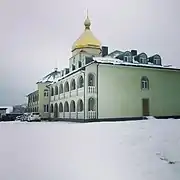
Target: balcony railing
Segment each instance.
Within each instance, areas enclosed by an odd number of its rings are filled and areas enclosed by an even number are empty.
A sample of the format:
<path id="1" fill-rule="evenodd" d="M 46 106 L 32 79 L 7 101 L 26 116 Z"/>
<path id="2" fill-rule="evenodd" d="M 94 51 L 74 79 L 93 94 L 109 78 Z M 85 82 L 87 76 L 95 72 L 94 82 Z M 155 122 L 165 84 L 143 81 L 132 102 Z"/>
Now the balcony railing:
<path id="1" fill-rule="evenodd" d="M 71 90 L 70 93 L 70 97 L 77 96 L 77 89 L 73 90 Z"/>
<path id="2" fill-rule="evenodd" d="M 63 118 L 64 116 L 63 117 L 63 112 L 60 112 L 59 114 L 59 118 Z"/>
<path id="3" fill-rule="evenodd" d="M 77 96 L 78 96 L 82 93 L 84 92 L 84 87 L 80 87 L 82 88 L 78 88 L 77 91 Z"/>
<path id="4" fill-rule="evenodd" d="M 70 112 L 64 112 L 64 118 L 70 118 Z"/>
<path id="5" fill-rule="evenodd" d="M 88 111 L 88 119 L 95 119 L 96 117 L 96 111 Z"/>
<path id="6" fill-rule="evenodd" d="M 82 112 L 77 112 L 77 118 L 80 119 L 84 119 L 84 111 Z"/>
<path id="7" fill-rule="evenodd" d="M 88 93 L 96 93 L 96 89 L 95 86 L 88 86 Z"/>
<path id="8" fill-rule="evenodd" d="M 65 95 L 66 94 L 63 93 L 59 94 L 59 99 L 64 99 Z"/>
<path id="9" fill-rule="evenodd" d="M 60 95 L 55 95 L 55 96 L 54 100 L 57 101 L 58 100 L 58 96 Z"/>
<path id="10" fill-rule="evenodd" d="M 77 117 L 77 112 L 70 112 L 70 118 L 72 119 L 76 119 Z"/>

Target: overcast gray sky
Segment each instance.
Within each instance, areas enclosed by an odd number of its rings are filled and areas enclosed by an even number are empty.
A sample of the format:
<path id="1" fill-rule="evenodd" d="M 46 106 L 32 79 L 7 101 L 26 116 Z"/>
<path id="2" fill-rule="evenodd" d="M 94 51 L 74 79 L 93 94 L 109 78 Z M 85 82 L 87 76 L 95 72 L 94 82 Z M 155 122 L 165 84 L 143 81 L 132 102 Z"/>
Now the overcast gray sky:
<path id="1" fill-rule="evenodd" d="M 73 43 L 83 31 L 83 24 L 86 14 L 86 9 L 89 8 L 89 14 L 92 24 L 92 30 L 95 36 L 101 41 L 103 45 L 108 45 L 111 51 L 116 49 L 123 50 L 137 49 L 140 52 L 146 52 L 149 56 L 159 52 L 165 64 L 171 64 L 180 67 L 179 52 L 179 40 L 180 24 L 179 20 L 180 14 L 179 8 L 180 4 L 179 0 L 113 0 L 109 1 L 99 0 L 78 0 L 74 1 L 66 0 L 1 0 L 0 3 L 0 91 L 0 105 L 10 105 L 23 103 L 25 99 L 25 95 L 36 89 L 36 81 L 40 79 L 45 75 L 53 70 L 57 63 L 60 69 L 68 66 L 68 60 L 71 55 L 71 47 Z"/>

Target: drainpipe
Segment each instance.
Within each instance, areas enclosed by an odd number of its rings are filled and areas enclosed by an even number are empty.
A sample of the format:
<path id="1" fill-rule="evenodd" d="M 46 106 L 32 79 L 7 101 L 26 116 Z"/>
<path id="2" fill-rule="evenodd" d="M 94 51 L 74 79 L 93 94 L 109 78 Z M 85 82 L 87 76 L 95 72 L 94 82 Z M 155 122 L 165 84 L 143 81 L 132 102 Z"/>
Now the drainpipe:
<path id="1" fill-rule="evenodd" d="M 51 108 L 50 103 L 51 97 L 50 86 L 46 86 L 49 90 L 48 96 L 49 100 L 48 105 L 48 109 L 49 113 L 48 111 L 49 116 L 48 114 L 49 118 L 50 118 L 50 112 Z"/>
<path id="2" fill-rule="evenodd" d="M 84 112 L 84 123 L 85 121 L 85 89 L 86 91 L 85 84 L 86 86 L 85 81 L 85 68 L 82 70 L 81 71 L 84 75 L 84 104 L 83 102 L 84 108 L 83 106 Z"/>
<path id="3" fill-rule="evenodd" d="M 99 68 L 98 69 L 99 65 L 99 62 L 97 65 L 97 70 L 96 75 L 97 73 L 96 78 L 97 76 L 96 82 L 97 96 L 97 100 L 96 105 L 97 105 L 96 109 L 97 113 L 97 120 L 98 118 L 98 80 L 99 76 L 98 78 Z"/>

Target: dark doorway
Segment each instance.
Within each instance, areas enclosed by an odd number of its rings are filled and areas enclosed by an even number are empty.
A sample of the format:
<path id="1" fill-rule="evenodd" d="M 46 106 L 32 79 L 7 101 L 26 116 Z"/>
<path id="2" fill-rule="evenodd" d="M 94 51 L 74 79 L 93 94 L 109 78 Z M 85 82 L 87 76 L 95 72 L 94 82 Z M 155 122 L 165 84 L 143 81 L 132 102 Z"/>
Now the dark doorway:
<path id="1" fill-rule="evenodd" d="M 58 106 L 56 102 L 54 109 L 54 118 L 57 118 L 58 116 Z"/>
<path id="2" fill-rule="evenodd" d="M 146 99 L 142 99 L 142 112 L 143 116 L 149 116 L 149 100 L 147 97 Z"/>

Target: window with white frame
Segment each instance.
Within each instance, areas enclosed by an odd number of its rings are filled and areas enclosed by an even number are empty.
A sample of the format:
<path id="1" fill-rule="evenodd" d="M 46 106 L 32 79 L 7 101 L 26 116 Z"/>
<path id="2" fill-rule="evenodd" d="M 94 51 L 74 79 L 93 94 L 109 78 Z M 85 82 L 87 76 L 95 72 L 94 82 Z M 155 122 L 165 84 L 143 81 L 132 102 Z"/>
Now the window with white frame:
<path id="1" fill-rule="evenodd" d="M 48 105 L 44 105 L 44 112 L 49 112 L 49 105 L 47 104 Z"/>
<path id="2" fill-rule="evenodd" d="M 142 64 L 146 64 L 147 62 L 147 61 L 146 57 L 142 56 L 141 58 L 140 56 L 140 61 Z"/>
<path id="3" fill-rule="evenodd" d="M 149 88 L 149 79 L 145 76 L 144 75 L 141 79 L 141 89 L 144 90 L 148 90 Z"/>
<path id="4" fill-rule="evenodd" d="M 153 62 L 154 60 L 154 64 L 159 65 L 161 64 L 161 59 L 157 56 L 155 56 Z"/>
<path id="5" fill-rule="evenodd" d="M 44 97 L 48 97 L 48 90 L 45 89 L 44 92 Z"/>
<path id="6" fill-rule="evenodd" d="M 124 62 L 128 62 L 128 56 L 124 56 Z"/>

